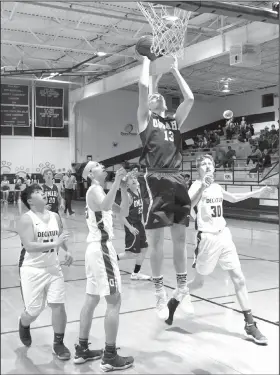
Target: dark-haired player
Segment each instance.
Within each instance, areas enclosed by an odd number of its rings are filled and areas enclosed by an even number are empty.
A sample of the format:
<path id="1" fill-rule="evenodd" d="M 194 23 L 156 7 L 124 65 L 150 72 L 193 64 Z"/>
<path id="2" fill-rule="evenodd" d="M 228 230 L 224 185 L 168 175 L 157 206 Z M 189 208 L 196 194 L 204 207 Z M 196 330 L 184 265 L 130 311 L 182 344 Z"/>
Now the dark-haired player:
<path id="1" fill-rule="evenodd" d="M 181 146 L 182 139 L 180 130 L 192 107 L 194 100 L 193 93 L 179 71 L 177 59 L 174 59 L 171 71 L 179 85 L 183 96 L 183 101 L 177 109 L 174 117 L 166 117 L 167 106 L 164 97 L 158 93 L 149 94 L 149 78 L 150 60 L 144 56 L 139 83 L 139 93 L 138 122 L 140 136 L 143 148 L 139 163 L 146 170 L 138 179 L 140 184 L 143 203 L 143 215 L 151 252 L 150 258 L 153 278 L 156 294 L 156 311 L 160 319 L 168 319 L 169 311 L 175 309 L 181 300 L 187 309 L 191 308 L 189 294 L 187 286 L 186 241 L 186 228 L 189 224 L 190 202 L 184 178 L 180 173 L 180 169 L 182 161 Z M 167 309 L 167 295 L 163 285 L 162 265 L 164 257 L 163 253 L 164 233 L 164 227 L 170 227 L 173 246 L 173 258 L 177 279 L 177 287 Z"/>
<path id="2" fill-rule="evenodd" d="M 121 205 L 120 220 L 123 222 L 125 230 L 125 252 L 118 254 L 118 260 L 135 259 L 136 261 L 133 273 L 131 275 L 131 280 L 151 280 L 150 276 L 143 274 L 139 272 L 146 255 L 148 247 L 145 230 L 142 220 L 143 204 L 139 188 L 139 184 L 136 177 L 128 177 L 126 182 L 127 186 L 128 197 L 127 206 L 124 207 L 123 202 Z"/>
<path id="3" fill-rule="evenodd" d="M 21 195 L 21 200 L 29 210 L 20 218 L 17 229 L 22 243 L 22 248 L 19 262 L 20 278 L 23 299 L 25 308 L 20 317 L 19 322 L 19 334 L 21 342 L 27 347 L 31 346 L 32 340 L 30 332 L 30 324 L 35 321 L 48 304 L 52 311 L 52 322 L 54 333 L 53 352 L 59 359 L 64 360 L 70 359 L 70 352 L 63 342 L 67 319 L 65 309 L 65 291 L 63 274 L 59 263 L 58 250 L 61 246 L 66 251 L 65 260 L 65 264 L 70 266 L 73 260 L 71 253 L 67 250 L 66 243 L 68 236 L 63 230 L 60 218 L 57 214 L 46 209 L 47 197 L 39 184 L 32 184 L 25 189 Z"/>
<path id="4" fill-rule="evenodd" d="M 50 169 L 46 169 L 43 173 L 43 177 L 45 181 L 45 182 L 42 186 L 42 188 L 45 193 L 47 200 L 47 209 L 48 209 L 53 212 L 58 213 L 59 213 L 59 209 L 61 202 L 61 195 L 58 188 L 56 184 L 53 183 L 53 171 Z"/>

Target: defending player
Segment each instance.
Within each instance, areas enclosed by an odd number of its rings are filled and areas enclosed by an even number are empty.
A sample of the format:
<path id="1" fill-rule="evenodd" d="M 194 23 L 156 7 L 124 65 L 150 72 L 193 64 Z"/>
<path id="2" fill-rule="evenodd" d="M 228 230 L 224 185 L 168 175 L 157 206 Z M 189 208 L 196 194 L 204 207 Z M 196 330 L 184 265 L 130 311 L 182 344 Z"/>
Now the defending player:
<path id="1" fill-rule="evenodd" d="M 192 107 L 194 100 L 194 96 L 188 85 L 179 72 L 177 59 L 174 59 L 171 71 L 179 85 L 184 99 L 178 108 L 174 117 L 164 117 L 167 109 L 163 96 L 156 92 L 149 96 L 149 75 L 150 61 L 147 57 L 143 57 L 142 69 L 139 82 L 139 93 L 138 122 L 140 136 L 143 148 L 139 163 L 145 169 L 145 173 L 139 176 L 139 180 L 143 202 L 143 216 L 151 250 L 151 265 L 156 294 L 156 312 L 160 319 L 167 319 L 169 312 L 167 305 L 167 295 L 163 285 L 163 278 L 162 271 L 163 259 L 164 227 L 170 227 L 173 245 L 173 256 L 177 279 L 177 289 L 173 292 L 177 304 L 184 298 L 185 307 L 190 308 L 190 300 L 187 285 L 187 271 L 185 246 L 186 240 L 186 228 L 189 224 L 190 202 L 185 181 L 179 170 L 182 162 L 181 145 L 182 138 L 180 130 Z"/>
<path id="2" fill-rule="evenodd" d="M 45 181 L 46 182 L 42 185 L 43 191 L 44 191 L 47 198 L 47 209 L 58 214 L 59 213 L 59 209 L 61 202 L 61 195 L 57 186 L 53 182 L 53 171 L 50 169 L 46 169 L 43 173 L 43 177 Z"/>
<path id="3" fill-rule="evenodd" d="M 197 247 L 195 251 L 195 266 L 196 272 L 195 277 L 192 281 L 188 282 L 188 288 L 192 291 L 203 286 L 205 276 L 211 274 L 218 262 L 224 271 L 228 271 L 235 288 L 237 298 L 244 315 L 245 321 L 245 333 L 258 344 L 266 345 L 268 341 L 266 337 L 260 332 L 253 318 L 250 305 L 244 276 L 241 267 L 237 251 L 230 232 L 223 216 L 223 200 L 235 203 L 252 197 L 261 195 L 267 192 L 271 192 L 270 188 L 266 186 L 252 192 L 244 193 L 231 193 L 224 190 L 218 183 L 204 184 L 203 181 L 206 175 L 213 175 L 214 171 L 214 161 L 211 155 L 206 155 L 197 159 L 197 166 L 199 174 L 199 179 L 194 182 L 189 190 L 189 194 L 192 201 L 192 205 L 197 205 L 197 225 L 198 229 L 197 240 Z"/>
<path id="4" fill-rule="evenodd" d="M 65 309 L 65 291 L 63 274 L 59 263 L 58 252 L 60 246 L 66 251 L 65 260 L 65 264 L 69 266 L 73 263 L 72 254 L 68 251 L 65 243 L 69 236 L 63 232 L 62 224 L 58 215 L 46 209 L 47 200 L 46 196 L 39 184 L 32 184 L 25 189 L 21 195 L 21 200 L 29 210 L 20 219 L 18 225 L 18 231 L 22 244 L 22 248 L 19 263 L 21 288 L 25 309 L 19 320 L 19 334 L 21 342 L 27 347 L 31 346 L 32 340 L 30 332 L 30 324 L 35 321 L 40 314 L 48 304 L 52 311 L 52 322 L 54 333 L 53 353 L 61 360 L 66 360 L 70 359 L 70 352 L 63 342 L 67 319 Z"/>
<path id="5" fill-rule="evenodd" d="M 118 264 L 117 255 L 112 243 L 113 235 L 113 226 L 112 209 L 118 189 L 121 187 L 122 195 L 122 199 L 128 199 L 126 185 L 120 181 L 126 176 L 126 171 L 122 168 L 118 170 L 113 184 L 107 195 L 104 193 L 104 186 L 107 173 L 103 165 L 96 162 L 91 161 L 86 164 L 82 174 L 84 180 L 91 179 L 91 185 L 86 194 L 86 218 L 89 231 L 87 239 L 88 244 L 85 256 L 85 263 L 87 280 L 86 291 L 86 299 L 80 315 L 80 323 L 79 344 L 75 346 L 76 350 L 74 363 L 79 364 L 83 363 L 89 360 L 94 360 L 102 357 L 102 361 L 100 366 L 102 371 L 121 370 L 131 367 L 134 361 L 133 357 L 122 357 L 117 354 L 116 341 L 119 323 L 119 313 L 121 302 L 121 279 Z M 88 346 L 88 340 L 94 311 L 100 300 L 100 297 L 105 297 L 107 304 L 104 326 L 105 330 L 105 351 L 101 350 L 90 350 Z"/>
<path id="6" fill-rule="evenodd" d="M 123 198 L 121 204 L 120 220 L 123 222 L 125 230 L 125 252 L 117 254 L 118 260 L 131 259 L 136 259 L 134 271 L 131 275 L 131 280 L 151 280 L 150 276 L 142 274 L 139 272 L 146 255 L 148 247 L 145 230 L 142 220 L 143 204 L 139 188 L 139 184 L 136 177 L 127 177 L 128 196 L 127 205 L 125 206 L 126 201 Z"/>

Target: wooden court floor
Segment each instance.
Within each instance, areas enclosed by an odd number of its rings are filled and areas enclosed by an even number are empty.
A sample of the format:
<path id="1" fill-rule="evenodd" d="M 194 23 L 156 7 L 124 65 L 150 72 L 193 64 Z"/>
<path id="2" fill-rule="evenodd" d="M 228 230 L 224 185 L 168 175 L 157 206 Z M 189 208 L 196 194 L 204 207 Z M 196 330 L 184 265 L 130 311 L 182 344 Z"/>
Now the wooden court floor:
<path id="1" fill-rule="evenodd" d="M 130 374 L 279 374 L 279 270 L 278 225 L 233 220 L 228 220 L 240 257 L 248 288 L 253 311 L 259 327 L 269 340 L 269 345 L 265 347 L 256 345 L 244 338 L 244 320 L 238 304 L 230 281 L 225 273 L 218 267 L 206 280 L 205 286 L 192 297 L 196 316 L 192 319 L 186 319 L 179 312 L 172 328 L 157 323 L 154 311 L 154 292 L 152 283 L 148 281 L 130 281 L 130 275 L 134 266 L 133 261 L 124 261 L 120 263 L 123 287 L 119 334 L 117 343 L 122 355 L 132 355 L 136 358 L 134 367 L 124 372 Z M 62 362 L 53 357 L 51 350 L 53 335 L 49 309 L 45 310 L 32 327 L 33 345 L 28 349 L 23 347 L 18 337 L 18 318 L 23 308 L 19 285 L 18 268 L 17 264 L 20 251 L 20 242 L 15 230 L 15 223 L 18 217 L 16 207 L 9 206 L 8 218 L 2 218 L 1 227 L 1 374 L 100 374 L 99 361 L 76 366 L 72 361 Z M 74 356 L 74 346 L 78 338 L 80 312 L 84 299 L 85 287 L 84 256 L 87 232 L 84 216 L 84 202 L 74 202 L 75 217 L 63 218 L 65 227 L 70 233 L 69 247 L 72 251 L 75 259 L 74 265 L 69 268 L 63 267 L 66 283 L 66 305 L 68 320 L 65 337 L 65 342 Z M 173 267 L 170 233 L 167 228 L 165 235 L 164 283 L 170 296 L 176 284 L 176 279 Z M 104 335 L 103 320 L 105 309 L 105 304 L 103 299 L 95 312 L 89 341 L 96 348 L 102 348 L 104 344 Z M 194 272 L 191 267 L 195 241 L 193 222 L 188 230 L 187 250 L 189 279 Z M 120 226 L 116 224 L 114 241 L 117 252 L 122 251 L 124 246 L 124 233 Z M 150 274 L 149 258 L 142 267 L 143 273 Z"/>

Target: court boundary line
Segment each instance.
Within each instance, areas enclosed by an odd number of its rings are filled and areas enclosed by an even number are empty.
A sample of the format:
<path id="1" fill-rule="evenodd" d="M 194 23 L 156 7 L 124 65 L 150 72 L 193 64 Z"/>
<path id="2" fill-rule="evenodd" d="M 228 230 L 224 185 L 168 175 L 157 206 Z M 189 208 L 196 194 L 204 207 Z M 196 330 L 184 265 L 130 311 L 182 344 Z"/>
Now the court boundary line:
<path id="1" fill-rule="evenodd" d="M 204 301 L 215 305 L 221 307 L 231 310 L 232 310 L 238 313 L 242 314 L 244 313 L 240 310 L 224 305 L 224 304 L 213 301 L 213 299 L 231 297 L 231 296 L 235 296 L 235 294 L 230 295 L 213 297 L 209 297 L 209 299 L 198 296 L 191 293 L 190 295 L 195 298 L 197 299 L 193 301 L 192 302 L 192 303 Z M 267 319 L 260 317 L 256 315 L 253 315 L 254 318 L 276 326 L 279 326 L 279 324 Z M 248 291 L 248 294 L 271 290 L 279 289 L 279 287 L 275 287 L 271 288 L 268 288 L 264 290 Z M 130 312 L 130 313 L 155 309 L 155 307 L 150 307 L 152 308 L 147 308 L 131 311 Z M 69 280 L 65 280 L 65 282 L 70 282 L 86 280 L 86 278 L 82 278 L 84 279 Z M 3 334 L 18 332 L 18 330 L 14 331 L 13 329 L 13 331 L 1 332 L 1 336 Z M 164 284 L 165 287 L 172 290 L 175 290 L 175 288 L 168 285 Z M 30 328 L 35 329 L 47 327 L 51 327 L 52 325 L 46 325 L 46 326 Z M 131 273 L 127 271 L 123 270 L 120 270 L 120 272 L 124 272 L 127 275 L 131 275 Z M 7 287 L 6 289 L 16 288 L 20 288 L 20 286 L 17 286 L 13 287 Z M 78 319 L 77 321 L 73 321 L 67 322 L 67 324 L 79 321 Z M 129 313 L 127 312 L 123 312 L 122 314 Z M 147 282 L 151 282 L 153 281 L 149 281 Z M 106 316 L 102 316 L 100 317 L 104 317 Z"/>

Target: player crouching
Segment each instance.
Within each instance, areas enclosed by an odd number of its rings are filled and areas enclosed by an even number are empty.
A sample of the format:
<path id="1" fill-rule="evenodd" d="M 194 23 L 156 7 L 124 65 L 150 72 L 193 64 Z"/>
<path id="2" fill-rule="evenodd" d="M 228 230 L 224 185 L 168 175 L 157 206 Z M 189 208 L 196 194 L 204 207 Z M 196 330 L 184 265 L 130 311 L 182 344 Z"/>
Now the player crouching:
<path id="1" fill-rule="evenodd" d="M 213 159 L 211 155 L 205 155 L 197 159 L 197 166 L 199 174 L 199 179 L 194 182 L 189 190 L 189 195 L 191 199 L 193 207 L 197 206 L 197 214 L 196 219 L 198 232 L 197 235 L 197 247 L 195 251 L 195 260 L 194 264 L 196 272 L 195 277 L 192 281 L 188 282 L 188 286 L 191 292 L 194 290 L 202 287 L 204 282 L 204 277 L 212 273 L 218 262 L 222 269 L 228 272 L 235 289 L 237 298 L 244 315 L 245 321 L 245 331 L 248 337 L 258 344 L 263 345 L 267 345 L 268 341 L 258 328 L 251 311 L 245 279 L 240 263 L 236 248 L 230 231 L 223 216 L 223 199 L 232 203 L 241 201 L 267 192 L 271 192 L 271 188 L 265 186 L 252 192 L 244 193 L 230 193 L 224 190 L 219 184 L 214 182 L 213 176 L 215 168 Z"/>

